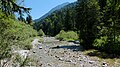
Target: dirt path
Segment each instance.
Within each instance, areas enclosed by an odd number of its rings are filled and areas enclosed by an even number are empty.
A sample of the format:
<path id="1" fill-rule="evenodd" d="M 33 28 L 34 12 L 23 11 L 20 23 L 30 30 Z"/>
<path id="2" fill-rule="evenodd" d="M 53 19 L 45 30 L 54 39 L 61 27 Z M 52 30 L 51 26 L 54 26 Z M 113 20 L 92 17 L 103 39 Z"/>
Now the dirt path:
<path id="1" fill-rule="evenodd" d="M 105 67 L 109 66 L 105 63 L 100 63 L 100 62 L 96 60 L 96 62 L 94 59 L 94 61 L 89 58 L 91 57 L 82 54 L 82 50 L 83 50 L 82 46 L 79 46 L 79 44 L 75 44 L 71 42 L 59 41 L 57 40 L 53 37 L 44 37 L 44 39 L 43 37 L 44 41 L 43 43 L 39 43 L 39 45 L 37 45 L 33 50 L 32 48 L 31 54 L 34 59 L 36 62 L 35 61 L 36 66 L 33 67 Z M 38 44 L 38 39 L 35 39 L 33 42 L 33 44 Z"/>

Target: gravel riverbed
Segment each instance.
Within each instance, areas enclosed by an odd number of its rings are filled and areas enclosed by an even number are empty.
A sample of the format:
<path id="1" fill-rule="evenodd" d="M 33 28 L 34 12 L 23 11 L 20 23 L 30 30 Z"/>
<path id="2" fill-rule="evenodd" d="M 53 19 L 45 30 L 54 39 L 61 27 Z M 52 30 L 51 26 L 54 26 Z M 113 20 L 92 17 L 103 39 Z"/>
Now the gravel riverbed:
<path id="1" fill-rule="evenodd" d="M 31 67 L 111 67 L 111 66 L 109 66 L 109 64 L 105 62 L 100 62 L 96 59 L 97 60 L 93 60 L 89 57 L 91 56 L 89 56 L 82 54 L 83 48 L 82 46 L 79 46 L 79 44 L 75 44 L 72 42 L 61 41 L 57 40 L 53 37 L 43 37 L 44 41 L 42 43 L 38 43 L 38 39 L 35 39 L 35 40 L 33 44 L 37 45 L 32 49 L 30 53 L 33 58 L 35 61 L 35 63 L 30 65 L 32 66 Z M 116 67 L 118 66 L 114 66 Z M 113 66 L 112 67 L 115 67 Z"/>

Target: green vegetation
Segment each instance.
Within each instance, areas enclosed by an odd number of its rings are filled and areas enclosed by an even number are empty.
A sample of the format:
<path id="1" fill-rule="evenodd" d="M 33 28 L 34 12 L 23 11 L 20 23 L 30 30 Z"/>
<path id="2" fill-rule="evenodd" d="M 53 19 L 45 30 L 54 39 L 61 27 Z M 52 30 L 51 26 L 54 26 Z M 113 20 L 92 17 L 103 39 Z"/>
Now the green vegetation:
<path id="1" fill-rule="evenodd" d="M 75 23 L 75 14 L 76 16 L 75 11 L 76 2 L 74 3 L 72 3 L 66 6 L 59 10 L 54 11 L 53 13 L 44 19 L 43 19 L 39 21 L 34 24 L 34 27 L 38 32 L 41 28 L 47 36 L 48 35 L 54 36 L 58 34 L 61 30 L 69 31 L 70 30 L 76 30 Z"/>
<path id="2" fill-rule="evenodd" d="M 41 28 L 38 32 L 38 36 L 44 36 L 45 35 L 43 31 L 42 30 Z"/>
<path id="3" fill-rule="evenodd" d="M 120 54 L 120 22 L 120 1 L 118 0 L 78 0 L 77 2 L 73 3 L 70 4 L 60 9 L 55 11 L 50 15 L 44 19 L 34 24 L 36 30 L 42 29 L 45 33 L 46 35 L 50 35 L 54 36 L 57 35 L 56 37 L 62 40 L 63 39 L 67 36 L 65 32 L 58 34 L 61 30 L 70 31 L 77 31 L 77 35 L 78 33 L 80 38 L 79 38 L 81 42 L 80 42 L 85 48 L 89 49 L 93 48 L 97 49 L 110 53 Z"/>
<path id="4" fill-rule="evenodd" d="M 114 64 L 116 63 L 120 63 L 120 60 L 119 55 L 111 54 L 110 54 L 103 52 L 93 49 L 89 49 L 91 50 L 86 50 L 82 52 L 83 54 L 91 56 L 91 59 L 94 60 L 98 60 L 99 62 L 103 62 L 103 61 L 108 63 L 110 67 L 111 66 L 115 65 L 115 67 L 119 67 L 120 66 Z"/>
<path id="5" fill-rule="evenodd" d="M 59 34 L 55 36 L 57 37 L 56 38 L 60 40 L 71 41 L 78 40 L 79 37 L 78 36 L 76 32 L 72 31 L 65 32 L 64 30 L 61 30 Z"/>
<path id="6" fill-rule="evenodd" d="M 87 48 L 91 48 L 94 47 L 99 49 L 100 50 L 104 50 L 105 52 L 112 53 L 120 54 L 119 52 L 120 50 L 120 43 L 119 39 L 120 33 L 119 27 L 120 28 L 119 22 L 120 22 L 119 20 L 120 18 L 119 14 L 120 10 L 120 5 L 119 0 L 91 0 L 92 1 L 88 0 L 80 0 L 82 1 L 78 1 L 78 4 L 76 9 L 77 13 L 77 19 L 76 17 L 77 22 L 76 20 L 77 25 L 80 25 L 76 28 L 80 30 L 80 37 L 83 42 L 80 43 Z"/>
<path id="7" fill-rule="evenodd" d="M 22 6 L 20 6 L 21 4 L 18 5 L 18 2 L 22 2 L 21 3 L 25 0 L 20 1 L 14 0 L 1 0 L 0 3 L 1 7 L 0 5 L 0 11 L 1 9 L 3 13 L 8 16 L 10 15 L 14 15 L 14 13 L 18 14 L 19 18 L 18 16 L 18 20 L 24 21 L 25 23 L 25 19 L 23 18 L 24 14 L 28 15 L 28 17 L 26 18 L 28 22 L 29 23 L 28 19 L 29 20 L 31 20 L 31 18 L 29 14 L 31 14 L 28 12 L 32 9 L 30 8 L 26 8 Z"/>
<path id="8" fill-rule="evenodd" d="M 80 43 L 87 48 L 89 48 L 93 47 L 92 44 L 94 40 L 95 39 L 97 34 L 95 33 L 99 30 L 97 30 L 97 24 L 99 23 L 100 17 L 99 19 L 100 15 L 100 8 L 98 0 L 80 0 L 82 1 L 78 1 L 78 3 L 76 7 L 77 14 L 76 19 L 76 26 L 77 28 L 80 32 L 80 37 L 82 42 Z"/>
<path id="9" fill-rule="evenodd" d="M 31 43 L 34 37 L 38 36 L 36 35 L 42 36 L 47 35 L 56 36 L 56 38 L 62 40 L 71 41 L 80 39 L 81 42 L 80 42 L 85 48 L 89 49 L 94 48 L 103 51 L 105 51 L 101 54 L 106 56 L 106 54 L 104 52 L 115 54 L 119 54 L 120 56 L 120 0 L 79 0 L 76 2 L 70 4 L 60 9 L 55 11 L 50 15 L 44 19 L 41 20 L 33 25 L 34 27 L 37 31 L 36 31 L 31 27 L 33 23 L 32 22 L 32 17 L 31 17 L 29 12 L 30 8 L 26 8 L 22 6 L 18 5 L 16 0 L 1 0 L 0 3 L 0 61 L 5 59 L 6 58 L 10 58 L 14 55 L 12 55 L 12 50 L 17 49 L 25 49 L 30 50 L 32 47 Z M 94 51 L 91 53 L 96 53 L 97 55 L 101 55 L 100 52 L 96 51 Z M 27 15 L 27 19 L 23 18 L 23 16 L 26 12 Z M 18 18 L 17 20 L 15 16 L 16 12 L 18 14 Z M 21 65 L 24 66 L 24 63 Z M 21 64 L 21 59 L 20 62 Z"/>
<path id="10" fill-rule="evenodd" d="M 17 21 L 10 19 L 0 19 L 0 27 L 1 25 L 0 31 L 0 35 L 3 35 L 1 36 L 0 37 L 0 46 L 1 50 L 0 48 L 0 53 L 3 57 L 4 52 L 9 51 L 11 48 L 11 47 L 15 45 L 16 46 L 20 46 L 18 47 L 24 49 L 28 49 L 32 48 L 32 47 L 31 43 L 30 38 L 37 36 L 37 32 L 35 30 L 34 31 L 30 25 L 26 25 L 25 23 Z M 1 59 L 3 59 L 2 57 Z M 6 48 L 6 51 L 5 50 Z"/>
<path id="11" fill-rule="evenodd" d="M 31 42 L 33 41 L 33 37 L 36 37 L 38 35 L 37 31 L 36 31 L 30 26 L 32 21 L 31 21 L 32 19 L 29 14 L 29 12 L 30 8 L 26 8 L 22 6 L 17 5 L 16 0 L 1 0 L 0 3 L 1 7 L 0 5 L 0 63 L 3 63 L 3 65 L 0 64 L 1 66 L 2 67 L 7 64 L 7 62 L 15 62 L 15 64 L 18 62 L 13 61 L 15 60 L 11 58 L 19 58 L 19 56 L 15 55 L 14 52 L 15 51 L 19 50 L 17 49 L 25 50 L 29 50 L 33 47 L 32 46 Z M 26 22 L 25 19 L 23 17 L 24 12 L 27 13 L 28 16 Z M 23 67 L 26 62 L 23 62 L 28 60 L 24 60 L 23 58 L 19 59 L 23 61 L 20 62 L 20 64 L 21 62 Z M 19 14 L 19 18 L 18 21 L 15 17 L 15 14 L 13 13 L 17 13 Z M 6 63 L 5 63 L 1 61 L 6 59 L 10 59 L 10 60 L 6 62 Z"/>

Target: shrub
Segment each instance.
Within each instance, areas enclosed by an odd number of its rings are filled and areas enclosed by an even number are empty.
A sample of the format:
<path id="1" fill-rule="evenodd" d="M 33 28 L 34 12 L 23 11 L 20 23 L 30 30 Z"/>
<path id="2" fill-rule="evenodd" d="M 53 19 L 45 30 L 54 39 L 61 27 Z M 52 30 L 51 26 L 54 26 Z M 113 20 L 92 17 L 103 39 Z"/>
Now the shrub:
<path id="1" fill-rule="evenodd" d="M 97 39 L 94 40 L 93 46 L 98 47 L 96 48 L 101 48 L 102 47 L 103 48 L 105 44 L 109 43 L 107 41 L 107 36 L 102 36 L 104 37 L 101 37 Z"/>
<path id="2" fill-rule="evenodd" d="M 38 32 L 38 36 L 44 36 L 45 35 L 42 29 L 41 28 Z"/>
<path id="3" fill-rule="evenodd" d="M 120 43 L 119 38 L 120 40 L 119 36 L 117 39 L 116 37 L 116 42 L 115 43 L 111 40 L 110 42 L 107 36 L 102 36 L 102 37 L 95 39 L 94 44 L 93 42 L 93 46 L 99 49 L 108 53 L 119 54 L 120 54 Z"/>
<path id="4" fill-rule="evenodd" d="M 72 31 L 65 32 L 64 30 L 61 30 L 59 34 L 54 37 L 60 40 L 72 41 L 70 40 L 74 41 L 72 40 L 77 40 L 79 38 L 76 32 Z"/>
<path id="5" fill-rule="evenodd" d="M 24 49 L 30 49 L 31 47 L 31 46 L 30 42 L 26 42 L 27 39 L 37 36 L 37 31 L 34 30 L 31 26 L 26 24 L 22 22 L 17 21 L 12 19 L 6 18 L 8 19 L 0 19 L 0 59 L 4 59 L 6 57 L 10 57 L 10 54 L 9 54 L 12 46 L 15 45 L 15 46 L 19 46 L 19 48 Z M 7 55 L 8 53 L 9 55 Z"/>

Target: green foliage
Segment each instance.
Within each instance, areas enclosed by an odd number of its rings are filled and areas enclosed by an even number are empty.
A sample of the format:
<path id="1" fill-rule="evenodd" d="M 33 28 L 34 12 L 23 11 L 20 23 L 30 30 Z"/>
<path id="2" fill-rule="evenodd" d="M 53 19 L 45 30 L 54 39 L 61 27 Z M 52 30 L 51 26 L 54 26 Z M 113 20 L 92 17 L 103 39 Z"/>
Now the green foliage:
<path id="1" fill-rule="evenodd" d="M 15 44 L 15 46 L 19 46 L 19 48 L 24 49 L 30 49 L 31 47 L 30 40 L 27 39 L 37 36 L 37 32 L 35 30 L 34 31 L 30 25 L 27 25 L 24 23 L 10 19 L 9 18 L 7 19 L 0 19 L 0 27 L 1 25 L 0 30 L 0 36 L 1 34 L 0 39 L 0 60 L 6 58 L 4 57 L 8 57 L 7 54 L 12 53 L 10 51 L 13 45 L 14 46 Z"/>
<path id="2" fill-rule="evenodd" d="M 108 37 L 109 36 L 105 36 L 95 39 L 95 42 L 94 40 L 93 46 L 101 50 L 104 50 L 106 52 L 116 54 L 120 54 L 119 51 L 120 53 L 120 41 L 119 40 L 120 38 L 116 38 L 116 41 L 118 42 L 115 43 L 109 40 Z M 109 50 L 109 51 L 108 52 L 108 50 Z"/>
<path id="3" fill-rule="evenodd" d="M 38 32 L 38 36 L 44 36 L 45 35 L 43 31 L 42 30 L 41 28 Z"/>
<path id="4" fill-rule="evenodd" d="M 57 35 L 56 36 L 57 39 L 62 40 L 69 41 L 78 40 L 79 37 L 78 36 L 76 32 L 72 31 L 65 32 L 64 30 L 61 30 L 59 34 Z"/>
<path id="5" fill-rule="evenodd" d="M 34 61 L 29 57 L 28 56 L 25 58 L 24 58 L 20 55 L 16 53 L 12 59 L 13 63 L 14 63 L 13 66 L 16 67 L 19 65 L 21 67 L 29 66 L 29 63 Z"/>
<path id="6" fill-rule="evenodd" d="M 17 2 L 21 2 L 21 1 L 13 0 L 0 0 L 0 10 L 2 10 L 2 11 L 6 16 L 13 15 L 15 13 L 17 13 L 19 16 L 19 20 L 24 21 L 25 19 L 23 17 L 25 12 L 29 17 L 29 10 L 30 12 L 31 8 L 26 8 L 22 6 L 20 6 L 20 3 L 18 6 Z M 23 3 L 24 0 L 22 0 Z"/>
<path id="7" fill-rule="evenodd" d="M 80 37 L 82 42 L 80 43 L 87 48 L 91 48 L 92 46 L 92 44 L 94 40 L 95 39 L 97 34 L 96 35 L 97 31 L 97 24 L 99 23 L 100 17 L 100 9 L 99 5 L 98 0 L 82 0 L 78 1 L 78 3 L 76 9 L 77 13 L 76 20 L 76 26 L 79 31 L 80 29 Z"/>
<path id="8" fill-rule="evenodd" d="M 74 36 L 77 40 L 78 38 L 77 36 L 76 38 L 73 32 L 64 32 L 67 31 L 77 31 L 78 34 L 79 32 L 81 44 L 82 45 L 87 48 L 92 48 L 94 47 L 107 52 L 119 54 L 120 50 L 120 22 L 120 0 L 79 0 L 75 3 L 71 3 L 73 4 L 68 5 L 61 9 L 53 12 L 52 14 L 38 22 L 34 25 L 37 30 L 42 29 L 47 35 L 51 35 L 56 36 L 54 35 L 59 34 L 55 37 L 61 40 L 74 40 Z M 63 31 L 64 29 L 66 31 Z M 60 31 L 61 29 L 62 31 Z"/>
<path id="9" fill-rule="evenodd" d="M 80 32 L 81 44 L 87 48 L 89 48 L 94 47 L 107 52 L 112 53 L 120 54 L 119 52 L 120 50 L 120 43 L 119 39 L 120 33 L 119 27 L 120 29 L 120 14 L 119 16 L 120 10 L 120 5 L 119 0 L 78 0 L 78 3 L 76 7 L 76 14 L 77 12 L 76 21 L 76 26 L 77 28 Z"/>
<path id="10" fill-rule="evenodd" d="M 106 36 L 105 36 L 95 39 L 93 45 L 98 48 L 104 48 L 104 45 L 108 43 L 107 38 L 109 37 Z"/>
<path id="11" fill-rule="evenodd" d="M 20 42 L 25 45 L 22 45 L 19 47 L 25 50 L 29 50 L 33 47 L 32 42 L 34 39 L 34 37 L 31 37 L 23 41 Z"/>
<path id="12" fill-rule="evenodd" d="M 61 30 L 59 34 L 54 37 L 60 40 L 64 40 L 65 36 L 66 36 L 66 32 L 63 30 Z"/>
<path id="13" fill-rule="evenodd" d="M 75 10 L 76 2 L 74 3 L 72 3 L 60 9 L 55 11 L 48 16 L 46 18 L 42 19 L 34 24 L 34 28 L 37 30 L 42 29 L 46 35 L 50 35 L 53 36 L 57 35 L 60 31 L 61 30 L 69 31 L 70 30 L 76 30 L 75 23 L 76 25 L 75 18 L 76 15 Z"/>

